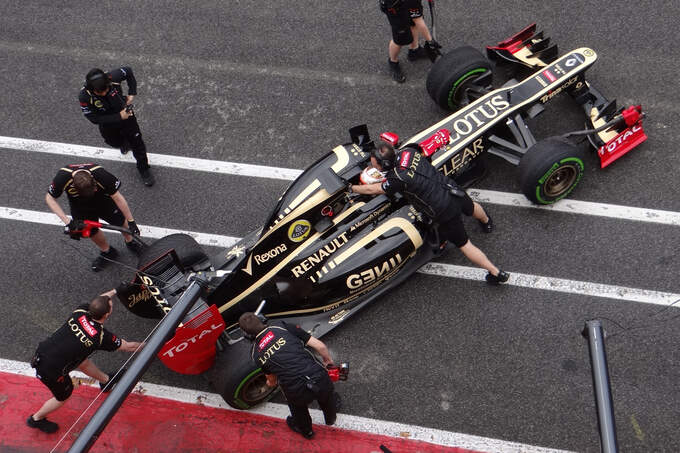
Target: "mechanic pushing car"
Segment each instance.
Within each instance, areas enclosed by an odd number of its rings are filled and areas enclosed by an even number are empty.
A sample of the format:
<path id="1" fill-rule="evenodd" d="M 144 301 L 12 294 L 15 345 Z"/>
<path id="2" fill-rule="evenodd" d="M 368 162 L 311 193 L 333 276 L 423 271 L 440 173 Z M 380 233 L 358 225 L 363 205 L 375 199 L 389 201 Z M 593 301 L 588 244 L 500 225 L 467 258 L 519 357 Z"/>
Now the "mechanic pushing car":
<path id="1" fill-rule="evenodd" d="M 402 150 L 398 156 L 390 144 L 383 142 L 372 151 L 371 162 L 374 168 L 385 173 L 385 181 L 362 185 L 349 185 L 349 191 L 357 194 L 370 195 L 386 194 L 393 197 L 396 192 L 404 194 L 410 203 L 439 225 L 439 234 L 445 240 L 453 242 L 472 263 L 487 270 L 486 281 L 490 284 L 495 285 L 509 281 L 509 274 L 496 267 L 481 250 L 471 243 L 464 228 L 461 215 L 472 216 L 479 222 L 484 232 L 490 234 L 493 230 L 493 223 L 491 218 L 480 205 L 472 200 L 464 190 L 457 186 L 455 182 L 436 170 L 419 150 L 409 147 Z"/>
<path id="2" fill-rule="evenodd" d="M 47 339 L 40 343 L 30 365 L 36 369 L 36 377 L 52 392 L 53 397 L 45 402 L 40 409 L 27 419 L 27 426 L 48 433 L 52 433 L 58 430 L 58 425 L 45 417 L 61 407 L 71 395 L 75 385 L 68 374 L 76 368 L 92 378 L 100 382 L 100 388 L 105 392 L 110 391 L 115 383 L 113 375 L 102 372 L 88 357 L 97 350 L 114 351 L 119 350 L 133 352 L 144 344 L 137 342 L 129 342 L 116 336 L 104 328 L 103 324 L 111 315 L 113 308 L 111 297 L 117 293 L 113 289 L 94 298 L 90 303 L 79 306 L 64 324 Z"/>
<path id="3" fill-rule="evenodd" d="M 333 362 L 325 344 L 299 327 L 290 325 L 284 322 L 280 325 L 266 326 L 258 316 L 251 312 L 245 312 L 239 318 L 239 325 L 247 337 L 253 341 L 251 358 L 266 374 L 269 387 L 280 386 L 286 398 L 291 414 L 286 421 L 291 430 L 300 434 L 308 440 L 314 436 L 308 405 L 316 399 L 323 411 L 326 425 L 333 425 L 336 420 L 336 414 L 340 400 L 326 369 Z M 319 354 L 323 361 L 322 365 L 305 346 L 309 346 Z"/>
<path id="4" fill-rule="evenodd" d="M 93 163 L 68 165 L 58 171 L 48 189 L 45 199 L 48 206 L 66 225 L 66 230 L 73 239 L 79 240 L 82 220 L 98 221 L 100 217 L 111 224 L 127 228 L 131 233 L 139 235 L 140 233 L 127 202 L 119 190 L 121 183 L 119 179 L 99 165 Z M 110 246 L 104 234 L 98 229 L 94 229 L 90 237 L 100 250 L 100 254 L 95 259 L 92 264 L 92 270 L 97 272 L 104 268 L 110 261 L 118 256 L 117 250 Z M 133 240 L 131 234 L 123 233 L 126 247 L 136 254 L 140 254 L 142 246 Z M 71 221 L 67 216 L 57 200 L 66 191 L 71 211 Z"/>
<path id="5" fill-rule="evenodd" d="M 149 166 L 146 148 L 133 108 L 132 102 L 137 93 L 137 83 L 131 68 L 126 66 L 107 73 L 96 67 L 87 73 L 85 85 L 79 93 L 79 100 L 82 112 L 89 121 L 99 126 L 99 130 L 106 143 L 115 148 L 119 148 L 123 155 L 132 150 L 137 163 L 137 168 L 145 186 L 152 186 L 155 180 Z M 121 81 L 126 81 L 128 88 L 128 94 L 124 97 L 121 85 Z"/>

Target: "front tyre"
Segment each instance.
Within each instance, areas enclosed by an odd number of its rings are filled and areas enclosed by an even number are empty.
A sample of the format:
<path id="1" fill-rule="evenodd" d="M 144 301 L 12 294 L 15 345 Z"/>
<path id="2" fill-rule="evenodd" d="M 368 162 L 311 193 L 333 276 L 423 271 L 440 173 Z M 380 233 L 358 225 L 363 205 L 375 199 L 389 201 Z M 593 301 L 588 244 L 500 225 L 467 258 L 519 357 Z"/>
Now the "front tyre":
<path id="1" fill-rule="evenodd" d="M 486 90 L 486 86 L 490 84 L 492 74 L 490 62 L 475 48 L 468 46 L 464 46 L 452 50 L 441 57 L 433 64 L 429 72 L 426 83 L 427 90 L 431 98 L 442 108 L 448 110 L 456 110 L 478 97 Z"/>
<path id="2" fill-rule="evenodd" d="M 245 339 L 226 347 L 223 351 L 218 351 L 214 365 L 207 373 L 208 380 L 217 393 L 233 408 L 245 410 L 249 409 L 270 399 L 279 387 L 267 387 L 265 373 L 251 361 L 250 355 L 251 343 Z"/>
<path id="3" fill-rule="evenodd" d="M 553 137 L 540 141 L 529 148 L 521 160 L 519 166 L 519 182 L 523 193 L 532 202 L 545 205 L 554 203 L 572 192 L 581 179 L 584 173 L 584 152 L 575 145 L 566 139 L 558 137 Z"/>

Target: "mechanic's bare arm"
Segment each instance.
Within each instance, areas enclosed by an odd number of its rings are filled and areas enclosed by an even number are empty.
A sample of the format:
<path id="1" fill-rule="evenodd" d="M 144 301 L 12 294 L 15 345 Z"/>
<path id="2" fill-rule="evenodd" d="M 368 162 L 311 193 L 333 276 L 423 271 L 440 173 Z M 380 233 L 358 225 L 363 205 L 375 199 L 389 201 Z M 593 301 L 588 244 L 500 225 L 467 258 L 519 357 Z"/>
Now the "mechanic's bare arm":
<path id="1" fill-rule="evenodd" d="M 108 375 L 99 369 L 93 362 L 88 359 L 86 359 L 76 368 L 85 374 L 90 377 L 97 380 L 97 381 L 104 382 L 108 381 Z"/>
<path id="2" fill-rule="evenodd" d="M 111 298 L 115 295 L 117 294 L 116 289 L 112 289 L 108 291 L 101 294 L 101 296 L 105 296 Z"/>
<path id="3" fill-rule="evenodd" d="M 321 357 L 325 366 L 332 365 L 333 361 L 327 348 L 325 344 L 321 341 L 314 337 L 310 337 L 309 341 L 305 344 L 315 350 Z"/>
<path id="4" fill-rule="evenodd" d="M 382 188 L 382 183 L 378 181 L 378 183 L 362 185 L 350 185 L 349 187 L 351 192 L 359 194 L 368 195 L 375 195 L 386 194 Z"/>
<path id="5" fill-rule="evenodd" d="M 111 198 L 124 216 L 126 220 L 134 220 L 132 215 L 129 207 L 126 200 L 121 193 L 118 191 L 111 195 Z"/>
<path id="6" fill-rule="evenodd" d="M 67 216 L 57 200 L 51 195 L 48 192 L 45 197 L 46 202 L 51 211 L 59 217 L 64 223 L 64 224 L 68 225 L 70 221 L 69 217 Z"/>
<path id="7" fill-rule="evenodd" d="M 130 352 L 134 352 L 139 348 L 143 347 L 145 343 L 135 342 L 129 342 L 125 340 L 121 339 L 121 346 L 117 349 L 124 351 Z"/>

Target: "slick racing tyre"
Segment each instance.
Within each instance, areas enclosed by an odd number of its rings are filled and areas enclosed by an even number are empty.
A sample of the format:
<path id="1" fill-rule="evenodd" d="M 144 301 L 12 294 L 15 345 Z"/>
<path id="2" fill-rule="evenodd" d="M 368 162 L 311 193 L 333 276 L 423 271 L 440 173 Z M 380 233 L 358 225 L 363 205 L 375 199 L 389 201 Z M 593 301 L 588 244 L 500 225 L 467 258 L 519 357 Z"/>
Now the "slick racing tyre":
<path id="1" fill-rule="evenodd" d="M 584 171 L 584 152 L 568 140 L 558 137 L 552 137 L 541 141 L 530 147 L 521 160 L 519 166 L 519 182 L 524 195 L 531 201 L 538 204 L 551 204 L 570 194 L 582 178 Z"/>
<path id="2" fill-rule="evenodd" d="M 209 267 L 209 258 L 194 238 L 186 234 L 179 233 L 166 236 L 162 238 L 143 249 L 139 256 L 138 265 L 138 270 L 144 267 L 148 264 L 169 251 L 174 249 L 181 264 L 185 269 L 191 269 L 198 270 Z"/>
<path id="3" fill-rule="evenodd" d="M 225 347 L 223 351 L 218 351 L 215 363 L 207 373 L 208 380 L 217 393 L 231 406 L 237 409 L 249 409 L 270 399 L 279 387 L 269 387 L 266 382 L 266 378 L 264 372 L 252 362 L 250 356 L 251 342 L 244 339 L 236 343 Z"/>
<path id="4" fill-rule="evenodd" d="M 467 46 L 457 48 L 445 54 L 434 63 L 428 75 L 426 83 L 427 90 L 431 98 L 442 108 L 448 110 L 456 110 L 463 106 L 469 104 L 470 100 L 479 97 L 479 93 L 485 91 L 486 87 L 490 85 L 492 75 L 490 62 L 477 50 L 472 47 Z M 477 97 L 473 93 L 478 93 Z"/>

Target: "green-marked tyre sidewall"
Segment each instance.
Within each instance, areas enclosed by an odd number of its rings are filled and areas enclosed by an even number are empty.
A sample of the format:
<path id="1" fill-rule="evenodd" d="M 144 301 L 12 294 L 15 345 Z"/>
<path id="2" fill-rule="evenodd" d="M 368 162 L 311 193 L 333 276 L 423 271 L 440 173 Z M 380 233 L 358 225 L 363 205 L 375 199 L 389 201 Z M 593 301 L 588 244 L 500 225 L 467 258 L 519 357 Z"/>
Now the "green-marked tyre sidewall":
<path id="1" fill-rule="evenodd" d="M 585 155 L 584 151 L 569 141 L 560 137 L 552 137 L 540 141 L 528 149 L 520 162 L 518 168 L 519 182 L 523 193 L 531 202 L 544 205 L 554 203 L 570 194 L 582 179 L 585 168 Z M 573 167 L 576 174 L 574 180 L 558 194 L 548 196 L 545 190 L 545 184 L 558 169 L 563 169 L 567 166 Z"/>
<path id="2" fill-rule="evenodd" d="M 449 90 L 447 98 L 447 104 L 450 109 L 454 110 L 459 107 L 454 101 L 454 99 L 457 89 L 462 85 L 464 81 L 472 77 L 484 73 L 489 69 L 483 68 L 477 68 L 468 72 L 459 78 L 453 85 Z"/>
<path id="3" fill-rule="evenodd" d="M 455 102 L 454 97 L 457 91 L 467 80 L 476 78 L 483 73 L 491 71 L 491 65 L 481 52 L 471 46 L 463 46 L 452 50 L 446 53 L 433 64 L 427 76 L 426 87 L 429 95 L 437 105 L 446 110 L 455 110 L 463 106 Z"/>
<path id="4" fill-rule="evenodd" d="M 254 370 L 244 378 L 235 390 L 233 396 L 233 401 L 243 409 L 248 409 L 253 407 L 241 399 L 241 392 L 243 388 L 248 382 L 259 374 L 262 374 L 262 368 L 258 368 Z"/>

